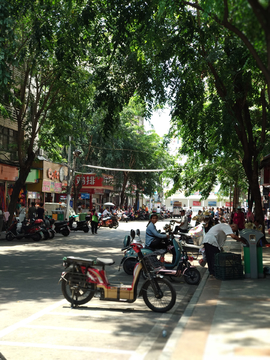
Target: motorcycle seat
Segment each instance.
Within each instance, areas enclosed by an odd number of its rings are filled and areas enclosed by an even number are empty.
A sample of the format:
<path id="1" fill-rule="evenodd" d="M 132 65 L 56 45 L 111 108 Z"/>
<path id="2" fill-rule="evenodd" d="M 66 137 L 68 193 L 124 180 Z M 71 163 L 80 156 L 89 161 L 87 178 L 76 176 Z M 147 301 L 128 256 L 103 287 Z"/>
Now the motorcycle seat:
<path id="1" fill-rule="evenodd" d="M 113 259 L 107 258 L 108 259 L 104 258 L 97 258 L 96 261 L 95 265 L 112 265 L 116 262 Z"/>
<path id="2" fill-rule="evenodd" d="M 54 225 L 57 226 L 61 225 L 65 225 L 68 223 L 65 221 L 58 221 L 54 222 Z"/>
<path id="3" fill-rule="evenodd" d="M 86 224 L 86 221 L 82 220 L 83 221 L 78 221 L 77 224 L 77 226 L 81 226 Z"/>
<path id="4" fill-rule="evenodd" d="M 98 258 L 94 259 L 89 259 L 77 257 L 70 256 L 68 257 L 67 258 L 67 262 L 70 263 L 75 263 L 81 265 L 89 266 L 90 265 L 102 266 L 107 265 L 112 265 L 115 263 L 113 259 Z"/>

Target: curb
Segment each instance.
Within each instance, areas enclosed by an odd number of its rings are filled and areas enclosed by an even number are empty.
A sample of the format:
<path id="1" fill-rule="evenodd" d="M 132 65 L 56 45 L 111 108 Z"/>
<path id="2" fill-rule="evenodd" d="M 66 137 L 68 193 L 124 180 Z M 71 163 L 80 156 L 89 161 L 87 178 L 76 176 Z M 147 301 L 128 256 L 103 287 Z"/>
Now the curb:
<path id="1" fill-rule="evenodd" d="M 196 307 L 198 301 L 203 290 L 209 275 L 208 271 L 206 271 L 198 287 L 192 297 L 189 303 L 179 321 L 177 325 L 171 335 L 162 351 L 161 355 L 159 356 L 158 360 L 168 360 L 171 358 L 172 354 L 174 351 L 177 343 L 190 317 L 191 317 L 195 307 Z"/>

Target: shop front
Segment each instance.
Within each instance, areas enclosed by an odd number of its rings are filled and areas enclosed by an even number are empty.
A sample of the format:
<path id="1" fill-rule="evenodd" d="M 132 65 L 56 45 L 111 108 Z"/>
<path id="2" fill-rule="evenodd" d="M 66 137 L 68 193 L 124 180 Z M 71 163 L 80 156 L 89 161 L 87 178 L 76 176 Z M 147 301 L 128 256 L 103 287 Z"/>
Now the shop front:
<path id="1" fill-rule="evenodd" d="M 32 198 L 33 201 L 38 203 L 43 202 L 61 202 L 60 198 L 66 191 L 68 171 L 68 167 L 64 165 L 54 163 L 46 161 L 40 161 L 33 164 L 38 172 L 38 178 L 36 178 L 30 183 L 28 178 L 27 187 L 28 203 Z"/>
<path id="2" fill-rule="evenodd" d="M 104 175 L 102 177 L 98 177 L 94 174 L 88 174 L 76 175 L 75 180 L 75 186 L 79 186 L 78 185 L 82 177 L 82 186 L 80 190 L 79 201 L 81 201 L 81 205 L 87 209 L 94 207 L 99 208 L 105 202 L 109 199 L 109 195 L 111 191 L 113 191 L 112 181 L 113 177 L 112 176 Z"/>
<path id="3" fill-rule="evenodd" d="M 19 171 L 17 167 L 9 165 L 2 163 L 0 163 L 0 205 L 4 211 L 7 211 L 14 184 L 18 178 L 19 174 Z"/>

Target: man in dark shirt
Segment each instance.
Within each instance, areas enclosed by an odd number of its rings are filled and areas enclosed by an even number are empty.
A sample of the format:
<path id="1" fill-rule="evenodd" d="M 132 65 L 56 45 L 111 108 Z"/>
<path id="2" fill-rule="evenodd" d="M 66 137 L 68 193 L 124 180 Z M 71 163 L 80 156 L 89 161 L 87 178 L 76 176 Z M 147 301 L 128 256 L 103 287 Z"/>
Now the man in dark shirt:
<path id="1" fill-rule="evenodd" d="M 45 211 L 43 207 L 43 203 L 40 203 L 40 204 L 37 210 L 37 215 L 38 219 L 44 219 L 44 213 Z"/>
<path id="2" fill-rule="evenodd" d="M 35 202 L 31 202 L 31 206 L 28 210 L 28 219 L 31 220 L 36 217 L 36 211 Z"/>

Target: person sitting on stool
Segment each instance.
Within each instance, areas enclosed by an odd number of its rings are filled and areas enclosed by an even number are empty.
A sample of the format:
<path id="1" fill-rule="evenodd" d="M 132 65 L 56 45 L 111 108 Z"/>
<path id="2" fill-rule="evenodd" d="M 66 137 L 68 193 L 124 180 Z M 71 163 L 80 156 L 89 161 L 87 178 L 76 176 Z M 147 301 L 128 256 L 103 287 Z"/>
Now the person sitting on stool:
<path id="1" fill-rule="evenodd" d="M 174 234 L 177 234 L 178 232 L 179 231 L 183 233 L 188 233 L 188 218 L 185 214 L 185 210 L 181 210 L 181 221 L 174 221 L 179 224 L 181 225 L 175 227 L 174 232 Z"/>

